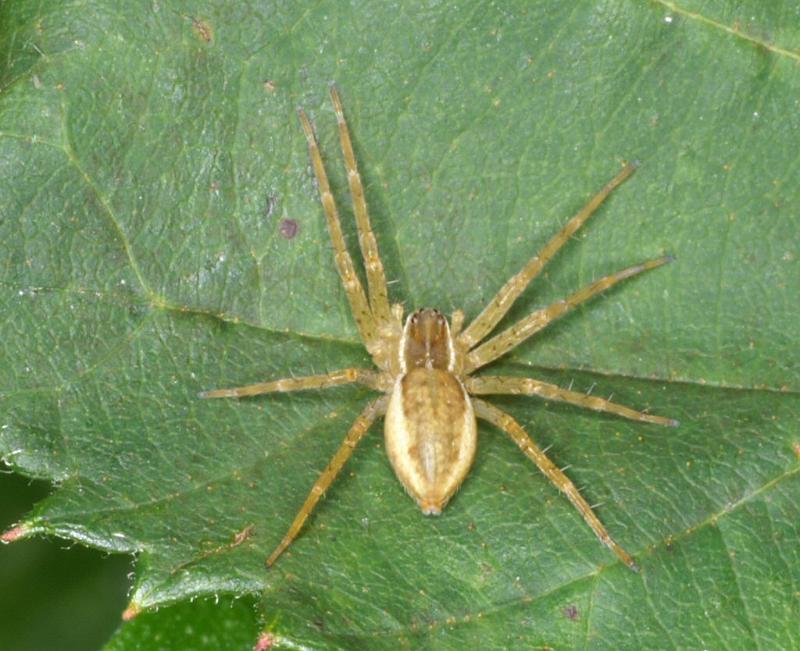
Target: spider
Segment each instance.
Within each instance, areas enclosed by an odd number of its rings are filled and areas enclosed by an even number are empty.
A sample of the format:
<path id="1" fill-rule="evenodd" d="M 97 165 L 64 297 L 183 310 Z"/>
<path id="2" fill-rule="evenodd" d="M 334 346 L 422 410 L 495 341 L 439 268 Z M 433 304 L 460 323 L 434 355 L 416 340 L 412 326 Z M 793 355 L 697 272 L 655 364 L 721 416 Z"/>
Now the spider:
<path id="1" fill-rule="evenodd" d="M 473 376 L 476 371 L 504 355 L 555 320 L 615 284 L 673 260 L 667 256 L 641 263 L 604 277 L 543 309 L 536 310 L 501 332 L 487 339 L 522 292 L 558 251 L 618 186 L 636 170 L 636 164 L 628 164 L 589 201 L 518 273 L 510 278 L 466 329 L 462 310 L 456 310 L 449 321 L 436 308 L 417 309 L 404 320 L 402 304 L 390 304 L 383 266 L 368 215 L 363 184 L 358 169 L 340 97 L 334 84 L 330 91 L 337 122 L 367 280 L 365 292 L 345 243 L 338 213 L 311 123 L 301 107 L 298 111 L 333 246 L 335 262 L 360 336 L 377 369 L 350 368 L 317 375 L 276 380 L 240 387 L 201 392 L 200 398 L 245 397 L 268 393 L 318 389 L 356 383 L 383 394 L 368 403 L 355 420 L 342 443 L 313 486 L 284 537 L 265 562 L 270 568 L 298 535 L 310 514 L 376 419 L 383 415 L 386 451 L 397 478 L 425 515 L 439 515 L 469 473 L 476 453 L 478 417 L 508 434 L 521 450 L 560 491 L 564 493 L 598 537 L 626 566 L 638 572 L 636 561 L 610 535 L 572 481 L 545 454 L 513 417 L 478 396 L 497 394 L 536 396 L 613 414 L 636 421 L 676 427 L 678 422 L 534 379 L 502 376 Z"/>

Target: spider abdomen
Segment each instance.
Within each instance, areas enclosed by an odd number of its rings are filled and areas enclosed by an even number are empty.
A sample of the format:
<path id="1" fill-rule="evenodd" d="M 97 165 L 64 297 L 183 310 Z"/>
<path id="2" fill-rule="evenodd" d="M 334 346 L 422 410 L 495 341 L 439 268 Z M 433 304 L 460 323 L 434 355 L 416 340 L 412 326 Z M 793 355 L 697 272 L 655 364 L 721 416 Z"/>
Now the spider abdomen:
<path id="1" fill-rule="evenodd" d="M 465 478 L 473 462 L 477 441 L 476 421 L 471 402 L 461 382 L 450 372 L 442 369 L 417 367 L 398 379 L 392 391 L 385 419 L 385 437 L 387 453 L 397 477 L 425 514 L 439 514 Z"/>

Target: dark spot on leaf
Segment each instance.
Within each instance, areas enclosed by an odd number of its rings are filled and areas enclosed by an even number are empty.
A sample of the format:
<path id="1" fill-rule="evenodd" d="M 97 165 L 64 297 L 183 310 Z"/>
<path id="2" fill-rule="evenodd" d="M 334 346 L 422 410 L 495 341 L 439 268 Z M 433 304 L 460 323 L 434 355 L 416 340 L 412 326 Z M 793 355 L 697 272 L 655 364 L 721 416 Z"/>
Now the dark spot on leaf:
<path id="1" fill-rule="evenodd" d="M 194 34 L 206 43 L 210 43 L 213 39 L 213 31 L 209 23 L 203 20 L 196 18 L 192 18 L 192 25 Z"/>
<path id="2" fill-rule="evenodd" d="M 579 613 L 578 608 L 574 604 L 570 604 L 562 610 L 564 616 L 572 621 L 576 621 L 579 617 Z"/>
<path id="3" fill-rule="evenodd" d="M 288 240 L 293 239 L 296 235 L 299 229 L 299 225 L 295 220 L 289 219 L 283 219 L 280 223 L 279 228 L 279 232 L 284 238 Z"/>

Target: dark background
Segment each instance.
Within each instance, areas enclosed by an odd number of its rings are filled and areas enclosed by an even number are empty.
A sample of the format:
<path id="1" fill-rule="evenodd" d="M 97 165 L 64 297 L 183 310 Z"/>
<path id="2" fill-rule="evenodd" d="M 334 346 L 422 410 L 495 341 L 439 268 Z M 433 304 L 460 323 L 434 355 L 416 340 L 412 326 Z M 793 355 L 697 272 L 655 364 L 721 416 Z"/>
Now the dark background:
<path id="1" fill-rule="evenodd" d="M 0 546 L 0 575 L 4 588 L 0 593 L 0 634 L 3 640 L 2 648 L 17 651 L 41 651 L 48 649 L 63 651 L 91 651 L 102 648 L 120 622 L 120 615 L 125 608 L 128 585 L 127 573 L 132 569 L 133 560 L 126 556 L 113 556 L 56 539 L 31 538 Z M 5 531 L 29 511 L 34 503 L 46 497 L 52 490 L 48 482 L 31 480 L 10 473 L 6 466 L 0 466 L 0 529 Z"/>

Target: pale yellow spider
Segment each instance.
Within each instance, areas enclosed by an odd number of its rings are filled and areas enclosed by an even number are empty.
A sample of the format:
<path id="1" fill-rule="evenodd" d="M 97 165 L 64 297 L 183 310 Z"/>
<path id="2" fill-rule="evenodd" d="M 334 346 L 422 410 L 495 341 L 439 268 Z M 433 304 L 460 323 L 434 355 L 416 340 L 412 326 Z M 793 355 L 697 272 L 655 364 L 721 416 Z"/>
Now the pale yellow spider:
<path id="1" fill-rule="evenodd" d="M 335 260 L 360 336 L 377 369 L 350 368 L 321 375 L 276 380 L 237 388 L 212 390 L 199 394 L 205 398 L 252 396 L 272 392 L 286 392 L 359 383 L 383 394 L 368 404 L 354 422 L 341 445 L 314 485 L 283 539 L 265 562 L 270 567 L 301 531 L 302 526 L 377 417 L 385 416 L 385 447 L 397 477 L 425 514 L 439 514 L 467 476 L 473 462 L 477 443 L 476 416 L 505 431 L 545 475 L 569 499 L 595 533 L 631 570 L 639 569 L 632 557 L 612 538 L 570 479 L 553 463 L 512 417 L 486 401 L 471 396 L 490 394 L 533 395 L 615 414 L 636 421 L 675 426 L 677 421 L 636 411 L 630 408 L 533 379 L 497 376 L 472 377 L 472 373 L 502 356 L 560 316 L 622 280 L 671 261 L 667 256 L 639 264 L 602 278 L 558 302 L 534 312 L 479 345 L 497 325 L 529 283 L 615 188 L 633 173 L 636 165 L 628 164 L 533 257 L 520 272 L 511 277 L 470 325 L 462 330 L 464 314 L 455 310 L 450 324 L 436 309 L 421 309 L 410 314 L 403 324 L 403 305 L 389 303 L 384 271 L 368 216 L 363 188 L 338 92 L 331 85 L 331 95 L 336 115 L 366 272 L 368 295 L 364 291 L 344 242 L 338 213 L 312 127 L 302 108 L 299 112 L 335 254 Z"/>

